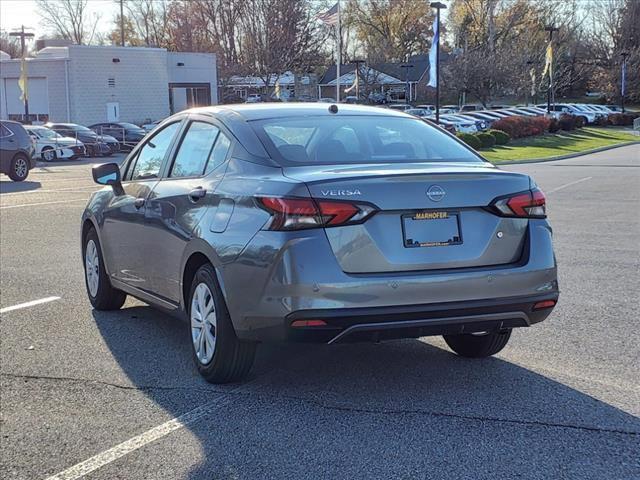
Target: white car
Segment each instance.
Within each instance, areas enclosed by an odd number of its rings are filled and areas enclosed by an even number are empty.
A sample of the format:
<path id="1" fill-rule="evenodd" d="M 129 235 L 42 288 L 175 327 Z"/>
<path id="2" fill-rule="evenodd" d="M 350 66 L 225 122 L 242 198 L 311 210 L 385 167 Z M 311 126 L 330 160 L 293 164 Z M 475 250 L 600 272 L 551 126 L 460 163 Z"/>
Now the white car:
<path id="1" fill-rule="evenodd" d="M 68 159 L 73 160 L 81 156 L 85 155 L 85 147 L 83 143 L 74 138 L 62 136 L 56 132 L 44 126 L 24 125 L 25 128 L 35 144 L 35 155 L 40 157 L 46 162 L 54 161 L 58 159 Z"/>
<path id="2" fill-rule="evenodd" d="M 441 123 L 446 124 L 453 125 L 456 131 L 462 133 L 474 133 L 478 132 L 477 124 L 473 121 L 464 119 L 459 117 L 455 115 L 441 115 L 439 119 Z"/>

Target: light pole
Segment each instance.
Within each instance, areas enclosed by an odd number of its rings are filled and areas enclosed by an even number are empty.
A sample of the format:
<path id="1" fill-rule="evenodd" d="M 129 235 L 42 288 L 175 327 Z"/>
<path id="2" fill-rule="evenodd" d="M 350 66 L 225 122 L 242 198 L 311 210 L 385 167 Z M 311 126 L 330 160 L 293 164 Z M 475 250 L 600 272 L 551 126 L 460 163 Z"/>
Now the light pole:
<path id="1" fill-rule="evenodd" d="M 437 29 L 438 33 L 436 41 L 436 105 L 435 118 L 437 124 L 439 121 L 439 115 L 440 97 L 439 99 L 440 83 L 440 50 L 439 46 L 440 44 L 439 40 L 440 36 L 440 9 L 446 9 L 446 5 L 440 2 L 430 2 L 430 7 L 436 9 L 436 19 Z"/>
<path id="2" fill-rule="evenodd" d="M 124 47 L 125 45 L 125 39 L 124 18 L 124 0 L 120 0 L 120 28 L 121 46 Z"/>
<path id="3" fill-rule="evenodd" d="M 414 67 L 414 65 L 412 64 L 401 64 L 400 67 L 404 69 L 405 69 L 405 101 L 407 104 L 410 100 L 411 95 L 409 79 L 409 69 Z"/>
<path id="4" fill-rule="evenodd" d="M 622 113 L 625 113 L 625 106 L 626 74 L 626 65 L 627 57 L 629 56 L 629 52 L 623 51 L 619 54 L 622 58 L 621 83 L 621 107 Z"/>
<path id="5" fill-rule="evenodd" d="M 548 76 L 547 106 L 547 113 L 551 113 L 551 106 L 553 95 L 552 88 L 553 90 L 553 82 L 552 78 L 553 70 L 553 59 L 551 54 L 551 58 L 546 61 L 550 61 Z M 552 53 L 553 32 L 560 30 L 552 25 L 545 27 L 545 31 L 549 32 L 549 44 L 548 48 L 551 48 Z"/>
<path id="6" fill-rule="evenodd" d="M 34 38 L 34 33 L 25 32 L 25 27 L 26 26 L 22 25 L 20 30 L 9 33 L 9 36 L 20 37 L 21 45 L 22 67 L 21 77 L 24 74 L 25 89 L 23 92 L 24 101 L 25 121 L 26 124 L 30 124 L 29 115 L 28 90 L 28 74 L 26 68 L 26 51 L 25 42 L 26 38 Z"/>

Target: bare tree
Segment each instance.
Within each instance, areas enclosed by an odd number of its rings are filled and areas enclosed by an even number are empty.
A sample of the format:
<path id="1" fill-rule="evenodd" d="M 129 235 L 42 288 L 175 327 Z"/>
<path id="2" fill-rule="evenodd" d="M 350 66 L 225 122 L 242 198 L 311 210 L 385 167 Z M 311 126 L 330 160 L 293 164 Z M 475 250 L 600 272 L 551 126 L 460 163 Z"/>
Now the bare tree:
<path id="1" fill-rule="evenodd" d="M 88 0 L 37 0 L 37 6 L 44 25 L 53 29 L 56 34 L 63 38 L 71 40 L 77 44 L 90 44 L 95 36 L 96 28 L 100 19 L 100 15 L 94 14 L 90 19 L 87 10 Z"/>

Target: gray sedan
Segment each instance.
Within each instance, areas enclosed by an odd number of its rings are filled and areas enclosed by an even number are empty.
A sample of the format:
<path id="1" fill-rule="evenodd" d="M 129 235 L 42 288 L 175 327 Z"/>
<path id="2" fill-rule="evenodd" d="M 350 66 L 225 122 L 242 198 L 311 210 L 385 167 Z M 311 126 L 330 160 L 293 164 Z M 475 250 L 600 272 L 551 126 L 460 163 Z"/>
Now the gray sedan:
<path id="1" fill-rule="evenodd" d="M 449 133 L 405 113 L 367 106 L 314 104 L 253 104 L 193 109 L 168 118 L 138 144 L 121 166 L 106 163 L 93 168 L 94 181 L 106 186 L 91 197 L 80 224 L 87 293 L 94 309 L 121 309 L 128 294 L 187 320 L 195 366 L 208 381 L 220 383 L 239 380 L 251 369 L 257 343 L 271 341 L 345 342 L 440 335 L 458 355 L 482 358 L 499 352 L 507 343 L 514 327 L 527 327 L 546 319 L 559 299 L 551 229 L 546 219 L 544 195 L 529 176 L 500 170 L 484 160 Z"/>

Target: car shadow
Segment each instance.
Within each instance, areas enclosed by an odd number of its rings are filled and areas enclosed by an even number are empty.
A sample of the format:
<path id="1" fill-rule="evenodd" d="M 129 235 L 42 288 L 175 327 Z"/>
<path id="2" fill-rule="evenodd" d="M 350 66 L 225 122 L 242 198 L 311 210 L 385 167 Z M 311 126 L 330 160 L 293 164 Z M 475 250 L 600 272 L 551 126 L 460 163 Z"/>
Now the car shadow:
<path id="1" fill-rule="evenodd" d="M 227 478 L 632 478 L 639 473 L 635 453 L 640 426 L 639 418 L 571 387 L 500 358 L 476 360 L 463 359 L 446 350 L 420 340 L 404 340 L 372 344 L 316 345 L 262 345 L 253 369 L 245 384 L 214 386 L 201 379 L 192 363 L 188 325 L 143 305 L 112 312 L 93 312 L 95 321 L 108 347 L 132 383 L 174 417 L 203 404 L 194 394 L 210 399 L 222 396 L 230 401 L 218 404 L 211 414 L 188 426 L 190 441 L 198 441 L 201 461 L 195 465 L 184 465 L 184 473 L 171 475 L 196 479 Z M 179 404 L 165 396 L 170 387 L 192 393 L 193 404 Z"/>
<path id="2" fill-rule="evenodd" d="M 21 182 L 15 182 L 10 180 L 6 180 L 2 179 L 4 180 L 0 180 L 0 194 L 9 193 L 25 192 L 37 189 L 41 187 L 41 183 L 37 181 L 30 181 L 26 180 Z"/>

